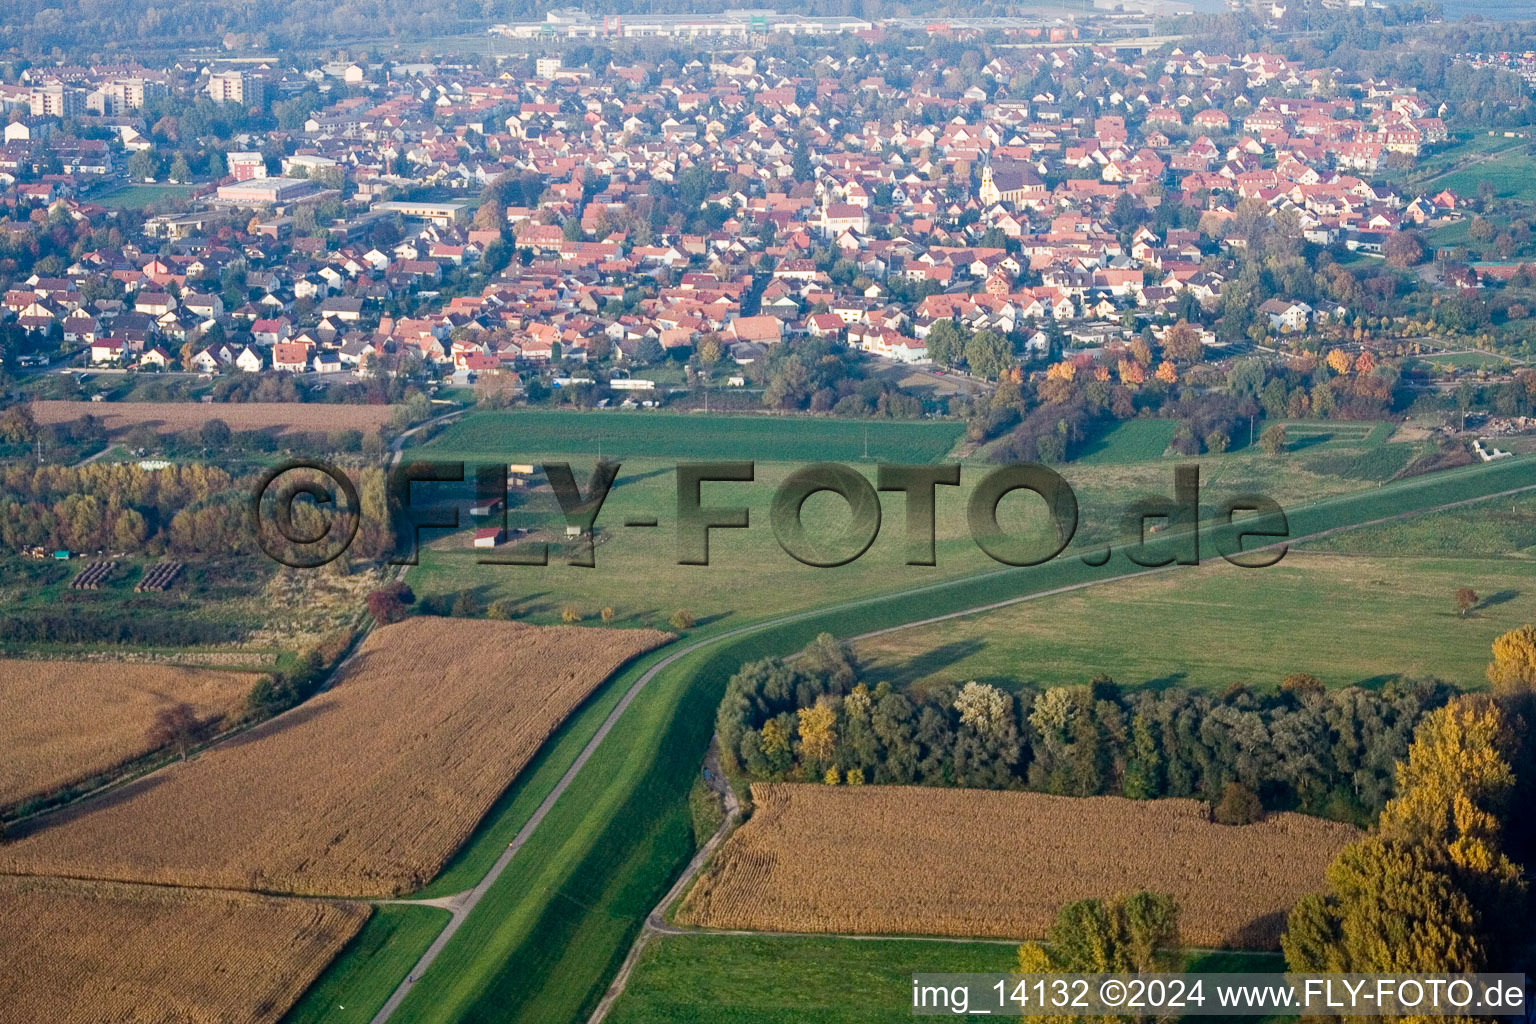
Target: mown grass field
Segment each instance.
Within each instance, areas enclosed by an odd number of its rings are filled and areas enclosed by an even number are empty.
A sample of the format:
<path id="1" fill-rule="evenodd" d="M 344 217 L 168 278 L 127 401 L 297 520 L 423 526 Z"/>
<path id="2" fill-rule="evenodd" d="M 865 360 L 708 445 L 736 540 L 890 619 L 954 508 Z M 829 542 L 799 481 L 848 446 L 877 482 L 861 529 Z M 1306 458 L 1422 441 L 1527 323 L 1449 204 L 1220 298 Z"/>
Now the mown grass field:
<path id="1" fill-rule="evenodd" d="M 482 608 L 497 600 L 510 600 L 530 622 L 554 622 L 568 604 L 590 619 L 606 607 L 614 609 L 616 625 L 662 627 L 677 608 L 689 608 L 703 625 L 733 624 L 847 598 L 900 589 L 1000 567 L 973 542 L 965 513 L 972 488 L 996 467 L 981 463 L 964 464 L 959 487 L 936 488 L 936 566 L 907 566 L 905 497 L 895 491 L 881 494 L 882 522 L 874 543 L 857 561 L 831 569 L 802 565 L 782 550 L 769 523 L 774 490 L 804 462 L 757 460 L 753 483 L 706 483 L 702 491 L 704 505 L 747 507 L 750 528 L 712 530 L 709 544 L 710 566 L 678 565 L 676 462 L 665 458 L 621 459 L 620 475 L 599 516 L 594 569 L 572 568 L 562 544 L 552 547 L 549 566 L 483 564 L 490 555 L 469 545 L 468 527 L 482 523 L 466 514 L 471 486 L 417 485 L 415 500 L 423 506 L 460 502 L 463 531 L 424 531 L 420 563 L 408 577 L 418 596 L 445 596 L 468 592 Z M 1255 450 L 1231 455 L 1085 465 L 1074 463 L 1060 468 L 1078 495 L 1078 523 L 1074 545 L 1088 546 L 1119 534 L 1127 508 L 1138 496 L 1172 494 L 1174 465 L 1193 463 L 1201 468 L 1204 504 L 1214 510 L 1225 497 L 1256 491 L 1269 494 L 1286 507 L 1366 487 L 1392 473 L 1340 475 L 1312 472 L 1305 457 L 1273 458 Z M 1000 525 L 1042 553 L 1053 534 L 1039 499 L 1021 491 L 999 505 Z M 837 551 L 852 550 L 836 543 L 849 523 L 847 504 L 832 494 L 818 494 L 803 506 L 807 532 Z M 548 486 L 515 497 L 507 525 L 562 533 L 565 520 Z M 569 462 L 583 488 L 595 459 L 580 453 L 553 456 Z M 411 451 L 435 458 L 448 437 Z M 627 520 L 654 517 L 656 528 L 625 527 Z M 869 462 L 849 462 L 873 482 L 876 468 Z M 1163 421 L 1131 421 L 1135 425 L 1167 426 Z M 1357 449 L 1339 448 L 1335 454 L 1353 457 Z M 828 449 L 816 458 L 836 458 Z"/>
<path id="2" fill-rule="evenodd" d="M 363 927 L 282 1020 L 284 1024 L 346 1024 L 369 1021 L 387 999 L 391 991 L 447 923 L 450 912 L 433 906 L 412 907 L 396 904 L 378 904 Z"/>
<path id="3" fill-rule="evenodd" d="M 1485 559 L 1513 556 L 1521 559 L 1536 558 L 1536 495 L 1526 494 L 1488 500 L 1457 509 L 1431 513 L 1400 521 L 1369 527 L 1317 541 L 1307 545 L 1312 550 L 1391 557 L 1415 555 Z"/>
<path id="4" fill-rule="evenodd" d="M 112 210 L 140 210 L 158 203 L 189 198 L 195 190 L 193 186 L 166 184 L 130 184 L 93 198 L 92 202 Z"/>
<path id="5" fill-rule="evenodd" d="M 1288 672 L 1310 672 L 1331 686 L 1375 686 L 1392 677 L 1438 677 L 1464 689 L 1481 688 L 1493 638 L 1536 618 L 1536 561 L 1350 557 L 1292 551 L 1277 566 L 1242 570 L 1217 559 L 1199 567 L 1042 599 L 930 627 L 892 633 L 860 643 L 856 649 L 872 663 L 871 677 L 902 684 L 983 681 L 1009 687 L 1076 684 L 1105 672 L 1126 686 L 1185 686 L 1220 693 L 1233 684 L 1273 690 Z M 1454 592 L 1469 585 L 1483 596 L 1483 604 L 1463 619 L 1453 609 Z"/>
<path id="6" fill-rule="evenodd" d="M 866 458 L 886 462 L 924 463 L 941 461 L 963 434 L 964 426 L 957 422 L 877 421 L 798 417 L 693 415 L 623 411 L 584 412 L 544 410 L 473 412 L 445 429 L 423 448 L 433 450 L 434 457 L 461 452 L 465 457 L 488 456 L 515 463 L 553 454 L 593 457 L 599 453 L 614 459 L 664 456 L 692 460 L 854 461 Z"/>
<path id="7" fill-rule="evenodd" d="M 609 1024 L 818 1024 L 905 1024 L 911 1020 L 911 976 L 915 973 L 1009 972 L 1017 968 L 1017 953 L 1014 944 L 783 936 L 745 937 L 701 933 L 655 938 L 644 951 L 625 990 L 606 1019 Z M 1282 958 L 1272 954 L 1190 953 L 1183 967 L 1187 972 L 1284 971 Z M 951 1018 L 974 1022 L 992 1018 L 975 1015 L 955 1015 Z"/>
<path id="8" fill-rule="evenodd" d="M 1500 150 L 1498 155 L 1478 164 L 1458 170 L 1434 181 L 1433 189 L 1449 189 L 1466 196 L 1475 196 L 1481 183 L 1485 181 L 1491 182 L 1496 198 L 1526 201 L 1536 200 L 1536 178 L 1530 174 L 1531 159 L 1527 151 L 1527 144 Z"/>
<path id="9" fill-rule="evenodd" d="M 1134 419 L 1117 424 L 1099 436 L 1085 443 L 1074 461 L 1080 465 L 1108 465 L 1161 458 L 1172 440 L 1177 425 L 1177 421 L 1158 419 Z"/>
<path id="10" fill-rule="evenodd" d="M 1127 568 L 1117 559 L 1096 570 L 1072 558 L 1029 569 L 1001 571 L 916 591 L 828 606 L 731 637 L 720 636 L 718 625 L 691 638 L 715 635 L 716 643 L 685 653 L 658 673 L 640 693 L 475 912 L 402 1004 L 396 1021 L 445 1022 L 489 1018 L 530 1024 L 583 1019 L 597 1001 L 641 924 L 693 849 L 687 799 L 711 731 L 714 711 L 726 679 L 747 659 L 794 651 L 822 631 L 848 636 L 1057 587 L 1107 579 Z M 1511 459 L 1332 498 L 1290 511 L 1292 534 L 1302 535 L 1531 484 L 1531 459 Z M 616 678 L 614 689 L 628 688 L 652 662 L 647 659 Z"/>

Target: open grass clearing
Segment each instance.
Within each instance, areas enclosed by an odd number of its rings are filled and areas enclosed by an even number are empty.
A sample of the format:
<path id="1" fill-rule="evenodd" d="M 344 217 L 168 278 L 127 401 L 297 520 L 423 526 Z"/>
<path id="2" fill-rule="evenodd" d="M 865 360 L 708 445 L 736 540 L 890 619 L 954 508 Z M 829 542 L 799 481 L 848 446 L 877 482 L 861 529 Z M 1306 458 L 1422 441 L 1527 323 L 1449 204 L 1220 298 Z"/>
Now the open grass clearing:
<path id="1" fill-rule="evenodd" d="M 1373 526 L 1308 543 L 1307 549 L 1350 554 L 1396 557 L 1425 555 L 1474 559 L 1536 559 L 1536 495 L 1526 494 L 1483 501 L 1466 506 Z"/>
<path id="2" fill-rule="evenodd" d="M 420 504 L 460 502 L 462 531 L 424 531 L 420 563 L 408 576 L 418 595 L 453 597 L 467 591 L 481 608 L 499 599 L 512 602 L 529 622 L 555 622 L 569 605 L 591 621 L 604 608 L 613 608 L 617 625 L 663 627 L 674 610 L 687 607 L 703 625 L 738 624 L 768 615 L 811 607 L 834 600 L 889 591 L 1000 568 L 973 541 L 965 514 L 975 485 L 996 467 L 969 463 L 962 465 L 960 486 L 936 488 L 936 566 L 907 566 L 905 496 L 896 492 L 881 493 L 882 521 L 874 542 L 856 561 L 830 569 L 803 565 L 781 549 L 769 521 L 774 490 L 803 463 L 757 460 L 753 483 L 704 483 L 703 504 L 749 509 L 749 528 L 711 530 L 708 566 L 678 564 L 676 462 L 651 458 L 626 459 L 597 521 L 596 571 L 570 567 L 568 545 L 553 545 L 548 566 L 485 564 L 485 559 L 506 556 L 472 548 L 468 527 L 484 523 L 467 515 L 471 485 L 417 485 Z M 1120 534 L 1127 509 L 1139 496 L 1172 494 L 1175 464 L 1200 466 L 1203 502 L 1212 515 L 1224 498 L 1258 491 L 1288 507 L 1370 486 L 1381 474 L 1351 477 L 1311 472 L 1302 457 L 1275 458 L 1252 451 L 1233 455 L 1060 467 L 1078 496 L 1078 525 L 1073 544 L 1084 548 Z M 1021 491 L 1002 500 L 998 520 L 1005 530 L 1043 553 L 1054 534 L 1040 499 Z M 836 551 L 857 550 L 839 542 L 851 519 L 843 499 L 823 492 L 808 500 L 801 511 L 808 535 Z M 565 520 L 548 486 L 515 494 L 507 525 L 563 535 Z M 579 483 L 585 488 L 594 459 L 567 455 Z M 859 461 L 852 465 L 874 483 L 875 466 Z M 655 518 L 656 528 L 625 527 L 626 521 Z M 434 445 L 412 451 L 435 455 Z"/>
<path id="3" fill-rule="evenodd" d="M 1536 178 L 1530 174 L 1531 158 L 1527 152 L 1528 143 L 1502 149 L 1494 156 L 1477 164 L 1459 169 L 1435 180 L 1433 186 L 1436 190 L 1449 189 L 1465 196 L 1476 196 L 1482 181 L 1490 182 L 1496 198 L 1528 202 L 1536 199 Z"/>
<path id="4" fill-rule="evenodd" d="M 1144 461 L 1161 458 L 1171 442 L 1178 425 L 1177 421 L 1164 419 L 1134 419 L 1119 423 L 1084 444 L 1074 460 L 1079 465 L 1109 465 L 1121 463 Z"/>
<path id="5" fill-rule="evenodd" d="M 1236 684 L 1272 691 L 1289 672 L 1310 672 L 1330 686 L 1378 686 L 1391 677 L 1438 677 L 1462 689 L 1481 688 L 1493 638 L 1536 618 L 1536 564 L 1504 560 L 1349 557 L 1292 551 L 1275 567 L 1242 570 L 1217 559 L 1198 567 L 1059 595 L 937 625 L 887 634 L 857 644 L 858 654 L 871 662 L 870 676 L 902 684 L 932 684 L 976 680 L 1009 687 L 1080 684 L 1103 672 L 1126 686 L 1184 686 L 1219 693 Z M 1483 595 L 1480 605 L 1464 619 L 1455 613 L 1452 597 L 1464 585 Z"/>
<path id="6" fill-rule="evenodd" d="M 606 1019 L 606 1024 L 789 1024 L 906 1024 L 911 1021 L 911 978 L 914 973 L 1010 972 L 1017 969 L 1017 949 L 1010 943 L 845 938 L 825 936 L 753 936 L 695 933 L 657 937 L 646 947 L 625 990 Z M 1283 960 L 1272 954 L 1214 952 L 1187 954 L 1183 970 L 1211 972 L 1284 971 Z M 975 1022 L 991 1018 L 956 1014 L 953 1019 Z"/>
<path id="7" fill-rule="evenodd" d="M 372 916 L 282 1019 L 284 1024 L 366 1024 L 381 1007 L 397 983 L 447 923 L 449 911 L 431 906 L 417 907 L 388 903 L 375 905 Z"/>

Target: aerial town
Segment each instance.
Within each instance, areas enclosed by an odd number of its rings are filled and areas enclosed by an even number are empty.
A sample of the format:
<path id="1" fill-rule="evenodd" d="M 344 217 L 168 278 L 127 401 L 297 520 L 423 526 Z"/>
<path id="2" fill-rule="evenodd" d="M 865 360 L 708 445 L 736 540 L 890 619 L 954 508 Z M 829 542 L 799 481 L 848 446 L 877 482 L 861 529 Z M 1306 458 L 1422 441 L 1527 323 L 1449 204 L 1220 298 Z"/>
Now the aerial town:
<path id="1" fill-rule="evenodd" d="M 0 3 L 0 1024 L 896 1024 L 919 1015 L 1095 1022 L 1204 1016 L 1468 1021 L 1529 1015 L 1536 830 L 1520 816 L 1536 788 L 1536 24 L 1524 0 L 808 0 L 789 10 L 638 0 L 552 7 L 521 0 L 425 5 L 412 0 L 50 0 Z"/>
<path id="2" fill-rule="evenodd" d="M 895 60 L 880 47 L 885 31 L 833 25 L 867 52 L 707 53 L 680 63 L 561 57 L 294 65 L 273 61 L 136 66 L 35 66 L 1 89 L 12 242 L 48 251 L 8 283 L 4 310 L 25 332 L 23 362 L 180 371 L 368 375 L 412 361 L 433 373 L 478 377 L 566 367 L 557 377 L 611 384 L 659 363 L 749 367 L 780 341 L 806 335 L 843 342 L 886 361 L 937 366 L 971 362 L 928 344 L 933 324 L 948 321 L 1017 341 L 1010 352 L 968 368 L 987 380 L 1017 366 L 1043 372 L 1050 360 L 1205 319 L 1205 342 L 1261 341 L 1366 313 L 1342 288 L 1224 297 L 1257 217 L 1295 244 L 1414 265 L 1430 260 L 1420 232 L 1464 220 L 1475 197 L 1446 188 L 1405 189 L 1398 172 L 1447 142 L 1448 100 L 1409 83 L 1257 52 L 1217 53 L 1180 45 L 1143 53 L 1071 38 L 1059 26 L 1022 30 L 1007 37 L 1044 43 L 984 57 L 965 42 L 981 32 L 929 24 L 924 33 L 964 55 Z M 156 196 L 167 212 L 124 211 L 112 195 Z M 1518 266 L 1484 270 L 1495 282 Z"/>

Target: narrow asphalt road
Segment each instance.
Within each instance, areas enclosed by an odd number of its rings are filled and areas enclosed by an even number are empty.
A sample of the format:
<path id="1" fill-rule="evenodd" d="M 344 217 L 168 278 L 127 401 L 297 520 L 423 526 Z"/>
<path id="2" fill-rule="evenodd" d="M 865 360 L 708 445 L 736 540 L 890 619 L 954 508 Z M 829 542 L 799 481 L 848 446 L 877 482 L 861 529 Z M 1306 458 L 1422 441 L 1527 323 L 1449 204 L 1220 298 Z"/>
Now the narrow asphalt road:
<path id="1" fill-rule="evenodd" d="M 678 648 L 651 666 L 634 681 L 571 765 L 480 882 L 471 889 L 452 897 L 452 918 L 370 1022 L 385 1024 L 418 982 L 555 805 L 641 691 L 656 675 L 682 658 L 715 643 L 744 634 L 866 604 L 896 600 L 1015 570 L 1010 567 L 975 576 L 932 583 L 906 591 L 870 596 L 834 606 L 807 610 L 737 627 Z M 1180 568 L 1174 564 L 1056 587 L 939 616 L 933 616 L 848 638 L 854 641 L 941 622 L 1097 586 L 1109 584 Z M 1344 532 L 1536 490 L 1536 483 L 1504 491 L 1368 520 L 1248 549 L 1249 554 L 1314 540 Z M 703 864 L 697 855 L 672 890 L 680 891 Z M 665 906 L 665 902 L 648 916 L 649 924 Z M 620 992 L 611 991 L 604 1001 L 610 1004 Z M 639 954 L 632 948 L 626 964 Z M 645 938 L 644 925 L 637 944 Z"/>

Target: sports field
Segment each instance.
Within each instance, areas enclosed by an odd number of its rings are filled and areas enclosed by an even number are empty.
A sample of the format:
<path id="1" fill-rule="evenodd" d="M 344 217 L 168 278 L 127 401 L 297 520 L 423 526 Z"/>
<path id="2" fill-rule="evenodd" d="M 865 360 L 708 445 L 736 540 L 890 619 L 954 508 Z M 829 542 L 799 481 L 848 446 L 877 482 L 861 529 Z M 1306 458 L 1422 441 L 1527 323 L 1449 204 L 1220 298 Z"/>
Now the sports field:
<path id="1" fill-rule="evenodd" d="M 92 202 L 112 210 L 139 210 L 158 203 L 188 198 L 195 192 L 194 186 L 167 184 L 131 184 L 93 198 Z"/>

